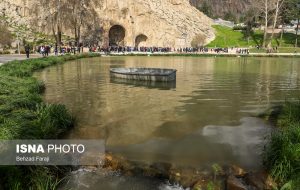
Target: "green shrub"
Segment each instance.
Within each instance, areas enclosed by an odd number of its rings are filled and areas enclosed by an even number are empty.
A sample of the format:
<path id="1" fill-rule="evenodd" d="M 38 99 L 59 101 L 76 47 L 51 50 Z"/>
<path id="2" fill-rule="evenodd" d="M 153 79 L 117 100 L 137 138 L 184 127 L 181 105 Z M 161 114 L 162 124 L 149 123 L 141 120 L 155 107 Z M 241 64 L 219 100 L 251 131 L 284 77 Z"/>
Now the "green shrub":
<path id="1" fill-rule="evenodd" d="M 20 190 L 26 189 L 31 190 L 53 190 L 58 188 L 59 184 L 63 182 L 66 178 L 62 176 L 71 169 L 68 167 L 63 167 L 47 166 L 49 167 L 41 166 L 0 166 L 0 183 L 3 184 L 3 189 Z M 21 179 L 29 185 L 25 186 L 20 180 Z"/>
<path id="2" fill-rule="evenodd" d="M 248 28 L 245 26 L 235 26 L 234 25 L 233 30 L 246 30 Z"/>
<path id="3" fill-rule="evenodd" d="M 300 181 L 300 117 L 300 103 L 298 102 L 296 103 L 286 103 L 284 106 L 281 114 L 278 121 L 278 129 L 271 134 L 270 139 L 268 143 L 265 147 L 263 155 L 264 160 L 264 164 L 271 174 L 279 183 L 283 184 L 289 181 Z"/>
<path id="4" fill-rule="evenodd" d="M 47 105 L 43 103 L 41 94 L 45 89 L 45 84 L 32 77 L 33 72 L 51 65 L 58 64 L 71 60 L 88 57 L 99 56 L 96 54 L 82 54 L 78 55 L 72 55 L 34 59 L 30 59 L 22 61 L 13 61 L 0 67 L 0 139 L 4 140 L 21 139 L 57 139 L 74 125 L 74 119 L 68 111 L 65 106 L 52 104 Z M 59 175 L 61 168 L 53 167 L 19 167 L 15 166 L 3 167 L 0 166 L 0 188 L 9 189 L 55 189 L 60 182 L 61 177 Z"/>
<path id="5" fill-rule="evenodd" d="M 31 179 L 31 183 L 32 185 L 30 189 L 33 190 L 37 189 L 40 190 L 53 190 L 57 189 L 59 185 L 65 178 L 60 178 L 62 177 L 58 175 L 64 172 L 60 171 L 58 173 L 58 168 L 54 167 L 44 167 L 40 166 L 38 167 L 33 167 L 31 168 L 34 173 L 35 173 L 34 180 Z"/>
<path id="6" fill-rule="evenodd" d="M 283 107 L 282 113 L 284 113 L 279 116 L 278 122 L 278 126 L 281 127 L 287 127 L 291 124 L 295 124 L 300 123 L 300 102 L 296 102 L 292 103 L 291 102 L 287 102 Z"/>
<path id="7" fill-rule="evenodd" d="M 73 126 L 74 122 L 74 118 L 70 115 L 68 111 L 64 105 L 48 105 L 42 104 L 38 106 L 36 113 L 38 118 L 37 120 L 39 128 L 39 132 L 40 132 L 39 136 L 44 139 L 53 139 L 57 138 L 71 127 Z"/>
<path id="8" fill-rule="evenodd" d="M 27 108 L 31 110 L 33 110 L 35 106 L 36 108 L 37 102 L 42 102 L 42 98 L 38 95 L 36 94 L 32 94 L 28 93 L 29 94 L 22 94 L 18 96 L 15 96 L 15 98 L 11 100 L 10 104 L 15 108 Z"/>
<path id="9" fill-rule="evenodd" d="M 10 54 L 10 51 L 6 50 L 2 51 L 0 51 L 0 55 L 3 54 Z"/>

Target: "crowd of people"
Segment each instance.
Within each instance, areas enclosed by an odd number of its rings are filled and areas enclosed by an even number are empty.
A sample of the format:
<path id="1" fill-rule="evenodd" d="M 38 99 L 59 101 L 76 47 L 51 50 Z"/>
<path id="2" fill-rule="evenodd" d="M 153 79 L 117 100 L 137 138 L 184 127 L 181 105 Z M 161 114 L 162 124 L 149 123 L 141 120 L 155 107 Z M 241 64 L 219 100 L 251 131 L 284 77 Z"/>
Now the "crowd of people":
<path id="1" fill-rule="evenodd" d="M 131 53 L 135 52 L 148 53 L 229 53 L 229 49 L 227 48 L 215 48 L 199 47 L 195 48 L 191 47 L 178 48 L 164 47 L 141 47 L 121 46 L 110 46 L 106 48 L 105 48 L 98 46 L 96 47 L 89 47 L 89 51 L 91 52 L 95 52 L 114 53 Z"/>
<path id="2" fill-rule="evenodd" d="M 94 46 L 84 47 L 81 45 L 80 47 L 74 46 L 63 46 L 65 45 L 60 46 L 54 45 L 55 46 L 47 45 L 37 46 L 36 52 L 40 53 L 43 57 L 47 57 L 50 53 L 54 53 L 55 55 L 74 54 L 83 52 L 85 47 L 90 52 L 100 52 L 108 54 L 111 53 L 167 53 L 191 53 L 216 54 L 225 53 L 246 54 L 250 54 L 250 50 L 246 48 L 221 48 L 215 47 L 217 48 L 199 47 L 195 48 L 191 47 L 178 48 L 164 47 L 142 47 L 120 46 L 112 46 L 106 47 Z M 30 48 L 26 46 L 25 48 L 28 59 L 29 57 Z"/>
<path id="3" fill-rule="evenodd" d="M 248 49 L 238 49 L 240 48 L 236 49 L 236 53 L 239 54 L 250 54 L 250 50 Z"/>
<path id="4" fill-rule="evenodd" d="M 144 53 L 151 52 L 151 53 L 158 52 L 166 53 L 168 52 L 172 52 L 172 48 L 166 47 L 140 47 L 122 46 L 110 46 L 105 48 L 103 47 L 97 46 L 99 47 L 90 47 L 89 50 L 91 52 L 103 52 L 108 53 L 112 52 L 123 53 L 140 52 L 146 52 Z"/>
<path id="5" fill-rule="evenodd" d="M 37 50 L 38 53 L 42 54 L 43 57 L 45 57 L 49 56 L 49 53 L 51 53 L 51 47 L 47 45 L 42 45 L 44 46 L 39 46 Z"/>
<path id="6" fill-rule="evenodd" d="M 50 53 L 54 53 L 56 55 L 61 54 L 59 55 L 70 54 L 74 54 L 78 53 L 83 52 L 83 47 L 69 46 L 63 46 L 65 45 L 58 47 L 57 45 L 53 46 L 49 45 L 41 45 L 43 46 L 38 46 L 36 51 L 44 57 L 50 56 L 49 55 Z"/>

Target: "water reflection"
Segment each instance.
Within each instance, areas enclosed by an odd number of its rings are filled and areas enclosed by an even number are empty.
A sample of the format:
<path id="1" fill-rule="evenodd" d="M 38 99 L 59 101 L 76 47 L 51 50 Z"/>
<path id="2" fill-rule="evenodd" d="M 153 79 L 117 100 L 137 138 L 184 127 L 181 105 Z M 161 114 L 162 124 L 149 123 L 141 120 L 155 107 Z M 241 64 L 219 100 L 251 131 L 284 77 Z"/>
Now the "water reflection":
<path id="1" fill-rule="evenodd" d="M 260 145 L 264 136 L 268 133 L 269 125 L 263 122 L 249 117 L 254 113 L 258 113 L 270 106 L 288 99 L 292 100 L 298 98 L 300 91 L 300 59 L 283 58 L 215 58 L 171 57 L 106 57 L 102 58 L 85 59 L 51 67 L 36 74 L 37 77 L 45 81 L 46 86 L 45 99 L 49 102 L 65 104 L 76 116 L 78 120 L 78 126 L 70 133 L 69 138 L 94 139 L 105 139 L 108 150 L 125 155 L 132 160 L 151 162 L 163 161 L 175 164 L 199 166 L 216 162 L 233 163 L 246 167 L 260 167 Z M 128 84 L 122 81 L 112 81 L 109 72 L 110 67 L 136 67 L 173 68 L 178 70 L 176 86 L 167 87 L 148 84 Z"/>
<path id="2" fill-rule="evenodd" d="M 131 80 L 119 78 L 112 78 L 110 79 L 111 83 L 127 85 L 135 87 L 143 87 L 151 89 L 156 88 L 162 90 L 170 90 L 176 88 L 176 81 L 165 82 L 147 81 Z"/>
<path id="3" fill-rule="evenodd" d="M 257 168 L 261 162 L 256 161 L 261 161 L 260 154 L 264 144 L 265 138 L 271 131 L 271 126 L 263 120 L 256 118 L 247 117 L 241 119 L 241 124 L 238 126 L 218 126 L 212 125 L 204 127 L 203 130 L 199 131 L 200 134 L 206 137 L 209 137 L 211 142 L 218 143 L 224 145 L 229 145 L 231 148 L 231 153 L 237 162 L 243 162 L 245 167 L 249 168 L 249 169 L 253 168 Z M 255 164 L 258 163 L 258 165 Z"/>

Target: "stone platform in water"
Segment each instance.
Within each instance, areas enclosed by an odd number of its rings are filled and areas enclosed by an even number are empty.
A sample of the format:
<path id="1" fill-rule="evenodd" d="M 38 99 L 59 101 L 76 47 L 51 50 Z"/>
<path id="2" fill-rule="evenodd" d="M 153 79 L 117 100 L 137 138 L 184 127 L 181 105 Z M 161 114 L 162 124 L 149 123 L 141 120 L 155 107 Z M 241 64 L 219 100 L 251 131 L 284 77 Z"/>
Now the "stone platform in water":
<path id="1" fill-rule="evenodd" d="M 176 79 L 176 74 L 177 70 L 173 69 L 169 69 L 151 68 L 112 68 L 114 69 L 110 69 L 111 77 L 118 78 L 133 80 L 146 81 L 153 81 L 164 82 L 175 81 Z"/>

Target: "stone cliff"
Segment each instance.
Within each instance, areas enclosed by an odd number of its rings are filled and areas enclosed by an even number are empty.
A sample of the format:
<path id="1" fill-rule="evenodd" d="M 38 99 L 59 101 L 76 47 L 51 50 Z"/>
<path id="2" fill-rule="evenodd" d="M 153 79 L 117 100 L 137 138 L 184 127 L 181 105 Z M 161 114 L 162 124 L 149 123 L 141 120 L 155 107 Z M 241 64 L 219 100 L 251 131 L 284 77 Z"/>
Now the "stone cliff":
<path id="1" fill-rule="evenodd" d="M 191 42 L 195 36 L 201 34 L 206 37 L 206 43 L 210 42 L 215 36 L 212 27 L 212 20 L 192 6 L 190 5 L 189 0 L 102 0 L 103 2 L 101 8 L 95 8 L 101 20 L 101 23 L 94 23 L 101 25 L 104 30 L 102 38 L 103 39 L 102 46 L 111 45 L 142 46 L 150 46 L 173 47 L 175 48 L 191 46 Z M 12 3 L 8 0 L 5 0 L 0 3 L 1 12 L 5 7 L 6 9 L 5 15 L 11 15 L 22 20 L 30 20 L 30 4 L 38 0 L 17 0 Z M 7 8 L 9 4 L 9 9 Z"/>

